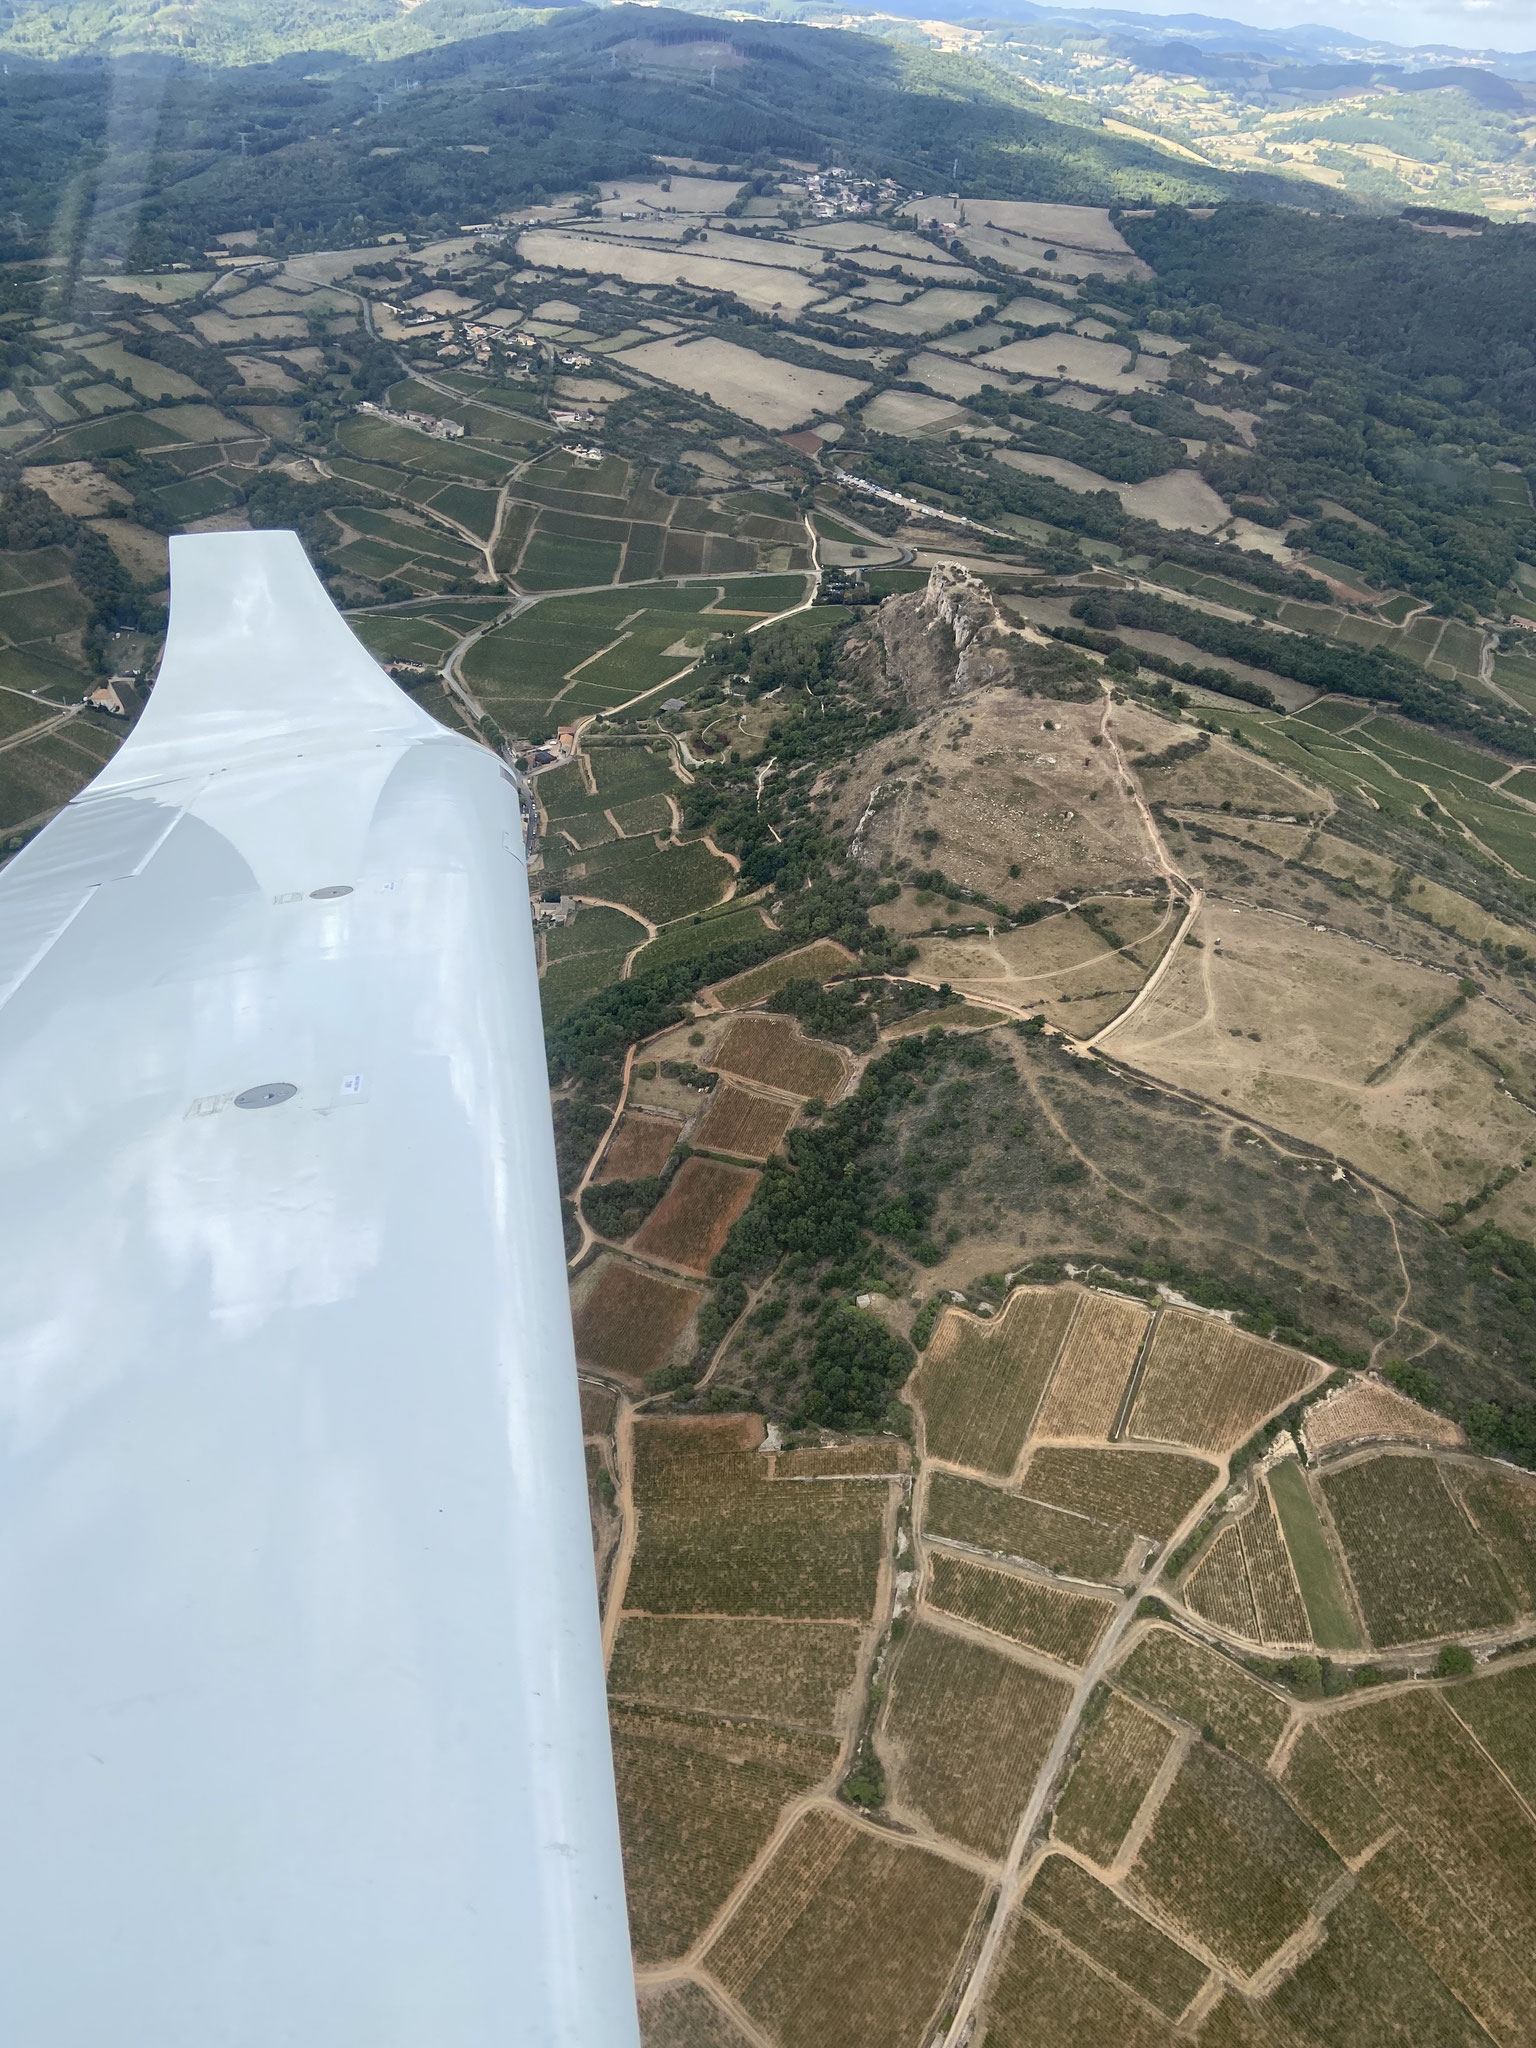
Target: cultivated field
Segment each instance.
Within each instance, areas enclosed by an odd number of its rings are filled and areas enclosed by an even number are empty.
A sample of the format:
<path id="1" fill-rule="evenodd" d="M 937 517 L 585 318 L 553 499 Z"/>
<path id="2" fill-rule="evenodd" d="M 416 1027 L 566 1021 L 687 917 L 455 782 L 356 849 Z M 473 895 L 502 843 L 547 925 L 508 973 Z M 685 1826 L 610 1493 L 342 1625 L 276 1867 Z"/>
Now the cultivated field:
<path id="1" fill-rule="evenodd" d="M 1254 1504 L 1234 1526 L 1223 1530 L 1186 1582 L 1183 1594 L 1189 1606 L 1214 1624 L 1248 1640 L 1276 1646 L 1309 1646 L 1312 1638 L 1306 1609 L 1267 1485 L 1262 1477 L 1254 1481 Z"/>
<path id="2" fill-rule="evenodd" d="M 1447 1689 L 1444 1701 L 1471 1732 L 1529 1806 L 1536 1810 L 1536 1665 L 1526 1664 L 1513 1669 L 1481 1676 L 1474 1682 Z"/>
<path id="3" fill-rule="evenodd" d="M 1035 1421 L 1035 1434 L 1041 1438 L 1076 1438 L 1104 1442 L 1118 1416 L 1119 1409 L 1150 1320 L 1149 1312 L 1136 1304 L 1104 1294 L 1087 1294 L 1064 1344 L 1057 1368 Z"/>
<path id="4" fill-rule="evenodd" d="M 1453 1466 L 1441 1475 L 1449 1480 L 1501 1567 L 1523 1612 L 1536 1609 L 1536 1481 L 1486 1467 Z"/>
<path id="5" fill-rule="evenodd" d="M 825 1733 L 840 1733 L 858 1656 L 861 1632 L 857 1623 L 766 1623 L 760 1620 L 629 1615 L 621 1625 L 609 1672 L 609 1697 L 627 1702 L 734 1717 L 751 1717 Z"/>
<path id="6" fill-rule="evenodd" d="M 883 1547 L 886 1488 L 855 1480 L 810 1486 L 769 1484 L 767 1462 L 701 1422 L 637 1422 L 635 1492 L 640 1539 L 626 1594 L 626 1610 L 654 1614 L 774 1615 L 794 1619 L 866 1621 L 872 1610 Z"/>
<path id="7" fill-rule="evenodd" d="M 701 1290 L 643 1272 L 618 1258 L 601 1259 L 573 1296 L 573 1322 L 578 1363 L 587 1369 L 619 1376 L 637 1385 L 646 1374 L 666 1362 L 701 1298 Z"/>
<path id="8" fill-rule="evenodd" d="M 1008 1477 L 1018 1461 L 1080 1297 L 1066 1290 L 1018 1289 L 1010 1297 L 1001 1317 L 989 1323 L 953 1309 L 946 1310 L 910 1383 L 911 1396 L 923 1411 L 928 1456 Z"/>
<path id="9" fill-rule="evenodd" d="M 705 1956 L 707 1968 L 770 2038 L 786 2048 L 923 2048 L 984 1893 L 978 1876 L 931 1853 L 861 1827 L 821 1807 L 803 1814 Z"/>
<path id="10" fill-rule="evenodd" d="M 1020 1484 L 1028 1497 L 1163 1541 L 1172 1534 L 1218 1477 L 1216 1469 L 1202 1460 L 1176 1454 L 1115 1448 L 1089 1449 L 1045 1445 L 1032 1452 Z"/>
<path id="11" fill-rule="evenodd" d="M 682 1954 L 703 1931 L 768 1838 L 786 1801 L 829 1776 L 840 1749 L 836 1737 L 784 1731 L 745 1721 L 726 1722 L 620 1706 L 613 1710 L 613 1743 L 633 1947 L 637 1964 L 652 1963 Z"/>
<path id="12" fill-rule="evenodd" d="M 1227 1749 L 1260 1766 L 1267 1761 L 1286 1726 L 1290 1711 L 1284 1700 L 1243 1673 L 1234 1662 L 1166 1627 L 1154 1627 L 1145 1633 L 1115 1671 L 1116 1682 L 1158 1708 L 1192 1725 L 1197 1730 L 1208 1728 Z"/>
<path id="13" fill-rule="evenodd" d="M 998 458 L 1010 466 L 1043 477 L 1081 493 L 1112 492 L 1129 514 L 1172 530 L 1185 530 L 1206 534 L 1217 532 L 1231 521 L 1230 508 L 1205 479 L 1192 469 L 1178 469 L 1135 484 L 1114 481 L 1066 458 L 1008 448 L 998 451 Z M 1052 337 L 1040 343 L 1015 345 L 1049 350 Z M 1062 337 L 1072 343 L 1077 337 Z"/>
<path id="14" fill-rule="evenodd" d="M 841 1090 L 845 1072 L 842 1058 L 832 1047 L 820 1041 L 805 1039 L 790 1019 L 754 1015 L 738 1018 L 730 1027 L 713 1061 L 716 1069 L 802 1098 L 817 1097 L 831 1101 Z"/>
<path id="15" fill-rule="evenodd" d="M 1515 1609 L 1495 1563 L 1431 1458 L 1383 1454 L 1323 1475 L 1319 1482 L 1338 1534 L 1372 1642 L 1381 1648 L 1491 1627 L 1513 1619 Z"/>
<path id="16" fill-rule="evenodd" d="M 1069 1576 L 1105 1582 L 1114 1580 L 1125 1564 L 1130 1544 L 1129 1531 L 1051 1508 L 1002 1489 L 940 1471 L 933 1474 L 928 1487 L 926 1525 L 929 1536 L 945 1538 L 1003 1556 L 1033 1562 Z"/>
<path id="17" fill-rule="evenodd" d="M 1120 1693 L 1110 1692 L 1090 1725 L 1051 1822 L 1053 1836 L 1105 1868 L 1115 1861 L 1128 1832 L 1175 1740 L 1167 1726 Z"/>
<path id="18" fill-rule="evenodd" d="M 1017 1573 L 999 1571 L 944 1551 L 932 1553 L 925 1604 L 1070 1666 L 1080 1666 L 1089 1657 L 1115 1613 L 1114 1602 L 1078 1593 Z"/>
<path id="19" fill-rule="evenodd" d="M 718 1086 L 693 1136 L 696 1147 L 725 1152 L 738 1157 L 764 1159 L 778 1149 L 795 1114 L 793 1106 L 778 1099 L 759 1096 L 723 1080 Z"/>
<path id="20" fill-rule="evenodd" d="M 757 1173 L 713 1159 L 694 1157 L 683 1162 L 658 1206 L 652 1211 L 633 1241 L 636 1252 L 703 1275 L 724 1243 L 733 1224 L 751 1200 L 758 1178 Z"/>
<path id="21" fill-rule="evenodd" d="M 988 2000 L 988 2028 L 985 2038 L 990 2048 L 1081 2048 L 1088 2043 L 1111 2043 L 1116 2048 L 1176 2048 L 1172 2030 L 1153 2012 L 1025 1912 L 1019 1912 Z"/>
<path id="22" fill-rule="evenodd" d="M 1131 1909 L 1072 1859 L 1052 1854 L 1040 1866 L 1026 1894 L 1025 1909 L 1105 1971 L 1136 1992 L 1169 2019 L 1178 2019 L 1207 1979 L 1207 1967 Z"/>
<path id="23" fill-rule="evenodd" d="M 1250 1977 L 1303 1926 L 1315 1901 L 1344 1871 L 1327 1845 L 1289 1806 L 1271 1782 L 1208 1743 L 1195 1743 L 1159 1807 L 1130 1875 L 1130 1886 L 1168 1921 L 1190 1934 L 1233 1970 Z"/>
<path id="24" fill-rule="evenodd" d="M 1305 1357 L 1236 1330 L 1215 1317 L 1170 1308 L 1160 1316 L 1129 1422 L 1128 1434 L 1143 1440 L 1181 1443 L 1198 1450 L 1226 1453 L 1238 1447 L 1270 1413 L 1281 1408 L 1323 1377 L 1325 1369 Z"/>
<path id="25" fill-rule="evenodd" d="M 1395 1439 L 1454 1447 L 1464 1442 L 1464 1433 L 1456 1423 L 1421 1406 L 1390 1386 L 1369 1380 L 1356 1380 L 1308 1408 L 1303 1428 L 1308 1454 L 1314 1459 L 1342 1445 L 1366 1441 Z"/>
<path id="26" fill-rule="evenodd" d="M 751 2042 L 704 1987 L 688 1978 L 671 1983 L 642 1986 L 637 1990 L 643 2048 L 752 2048 Z"/>
<path id="27" fill-rule="evenodd" d="M 889 1439 L 854 1443 L 843 1446 L 778 1452 L 773 1458 L 773 1478 L 778 1479 L 816 1478 L 844 1476 L 887 1476 L 905 1470 L 908 1456 L 905 1446 Z"/>
<path id="28" fill-rule="evenodd" d="M 715 404 L 774 432 L 796 427 L 819 414 L 835 412 L 868 389 L 867 381 L 762 356 L 728 341 L 710 338 L 702 340 L 657 340 L 620 353 L 614 360 L 711 399 Z M 774 283 L 758 289 L 778 289 L 781 273 L 771 273 Z M 793 291 L 796 283 L 786 279 L 786 288 Z"/>
<path id="29" fill-rule="evenodd" d="M 634 1110 L 626 1109 L 593 1177 L 596 1182 L 643 1179 L 659 1173 L 681 1133 L 681 1125 L 673 1119 Z"/>
<path id="30" fill-rule="evenodd" d="M 1452 1994 L 1461 1992 L 1453 1955 L 1437 1973 L 1400 1932 L 1394 1918 L 1362 1887 L 1343 1897 L 1328 1915 L 1327 1937 L 1274 1992 L 1270 2008 L 1287 2037 L 1345 2043 L 1371 2039 L 1442 2044 L 1444 2048 L 1485 2048 L 1489 2037 Z M 1511 2048 L 1531 2035 L 1500 2036 Z"/>
<path id="31" fill-rule="evenodd" d="M 764 1000 L 793 979 L 807 979 L 823 982 L 855 965 L 854 957 L 842 946 L 831 940 L 821 940 L 778 956 L 764 964 L 715 985 L 710 992 L 727 1008 L 746 1008 Z"/>
<path id="32" fill-rule="evenodd" d="M 908 1635 L 895 1668 L 881 1724 L 880 1747 L 888 1762 L 895 1802 L 924 1816 L 938 1832 L 994 1859 L 1004 1856 L 1021 1811 L 1071 1697 L 1071 1684 L 919 1620 Z"/>

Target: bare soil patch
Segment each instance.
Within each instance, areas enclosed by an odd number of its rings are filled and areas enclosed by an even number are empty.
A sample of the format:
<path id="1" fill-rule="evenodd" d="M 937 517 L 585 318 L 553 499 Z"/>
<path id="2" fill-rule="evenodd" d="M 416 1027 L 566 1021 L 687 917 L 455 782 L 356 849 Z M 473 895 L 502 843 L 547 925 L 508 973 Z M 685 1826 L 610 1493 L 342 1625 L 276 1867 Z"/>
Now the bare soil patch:
<path id="1" fill-rule="evenodd" d="M 733 1223 L 750 1202 L 758 1178 L 757 1173 L 712 1159 L 694 1157 L 684 1162 L 661 1202 L 643 1224 L 634 1241 L 636 1251 L 702 1275 L 724 1243 Z"/>

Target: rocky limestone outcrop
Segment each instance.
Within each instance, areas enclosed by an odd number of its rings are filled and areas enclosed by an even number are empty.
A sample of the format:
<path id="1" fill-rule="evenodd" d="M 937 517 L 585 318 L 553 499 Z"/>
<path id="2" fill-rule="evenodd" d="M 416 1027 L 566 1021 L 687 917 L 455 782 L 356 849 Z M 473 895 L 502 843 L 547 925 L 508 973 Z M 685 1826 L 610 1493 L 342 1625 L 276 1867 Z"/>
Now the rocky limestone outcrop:
<path id="1" fill-rule="evenodd" d="M 1010 685 L 1044 697 L 1077 698 L 1092 694 L 1096 687 L 1092 666 L 1070 647 L 1031 636 L 1002 613 L 989 587 L 963 568 L 946 563 L 935 567 L 924 590 L 888 599 L 850 639 L 845 658 L 852 677 L 879 695 L 896 695 L 908 711 L 919 715 L 987 688 Z"/>

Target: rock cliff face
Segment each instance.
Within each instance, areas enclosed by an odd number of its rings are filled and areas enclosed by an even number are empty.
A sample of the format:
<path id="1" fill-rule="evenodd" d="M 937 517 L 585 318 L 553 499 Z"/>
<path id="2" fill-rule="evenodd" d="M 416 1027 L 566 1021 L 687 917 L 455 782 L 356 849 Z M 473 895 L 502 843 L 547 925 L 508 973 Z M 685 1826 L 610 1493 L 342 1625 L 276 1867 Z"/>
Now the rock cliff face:
<path id="1" fill-rule="evenodd" d="M 926 589 L 887 600 L 851 638 L 845 658 L 855 678 L 877 694 L 898 696 L 907 711 L 920 715 L 990 687 L 1013 686 L 1039 696 L 1075 699 L 1097 694 L 1091 665 L 1067 646 L 1033 639 L 1003 615 L 987 585 L 954 564 L 934 567 Z"/>

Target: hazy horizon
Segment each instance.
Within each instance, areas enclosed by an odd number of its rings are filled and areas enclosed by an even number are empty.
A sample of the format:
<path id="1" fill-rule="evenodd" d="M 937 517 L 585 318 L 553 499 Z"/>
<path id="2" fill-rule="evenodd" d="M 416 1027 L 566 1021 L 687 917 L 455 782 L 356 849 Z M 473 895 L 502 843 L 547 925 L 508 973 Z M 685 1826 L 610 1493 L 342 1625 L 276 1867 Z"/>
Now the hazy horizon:
<path id="1" fill-rule="evenodd" d="M 1320 26 L 1410 47 L 1427 44 L 1452 46 L 1469 51 L 1488 49 L 1515 52 L 1536 50 L 1536 0 L 1325 0 L 1319 5 L 1276 6 L 1271 0 L 1211 0 L 1209 5 L 1190 5 L 1188 0 L 1127 0 L 1125 10 L 1152 15 L 1204 15 L 1282 31 Z"/>

